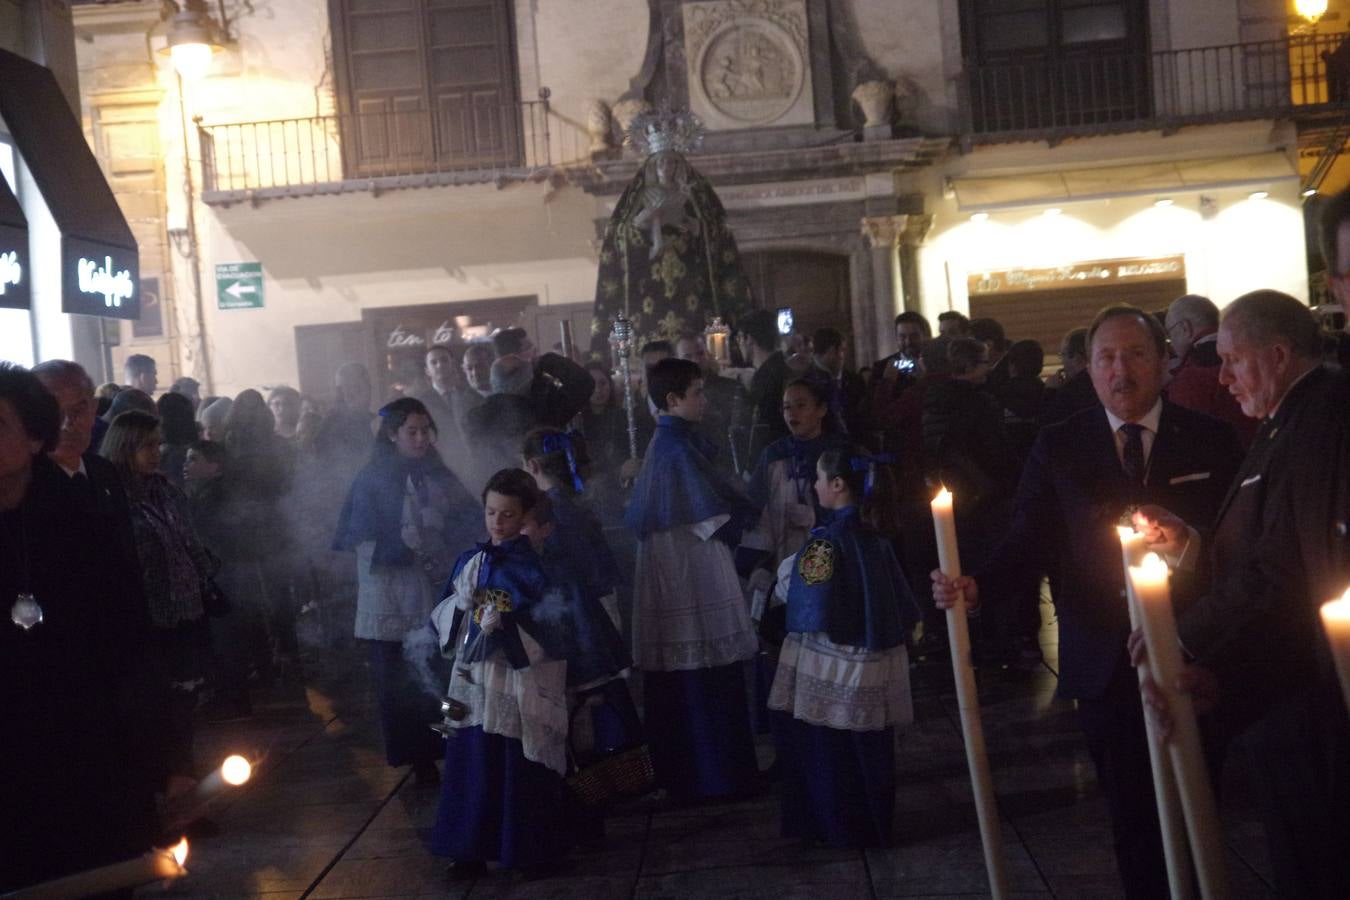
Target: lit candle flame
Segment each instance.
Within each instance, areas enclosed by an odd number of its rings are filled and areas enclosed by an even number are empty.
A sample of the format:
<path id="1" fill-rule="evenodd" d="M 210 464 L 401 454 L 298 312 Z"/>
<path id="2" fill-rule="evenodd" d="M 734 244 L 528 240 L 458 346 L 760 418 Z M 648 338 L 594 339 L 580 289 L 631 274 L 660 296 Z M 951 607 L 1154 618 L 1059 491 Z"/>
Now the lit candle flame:
<path id="1" fill-rule="evenodd" d="M 247 759 L 239 755 L 231 755 L 225 759 L 221 767 L 221 773 L 224 780 L 232 786 L 240 786 L 250 779 L 253 768 Z"/>
<path id="2" fill-rule="evenodd" d="M 182 868 L 188 855 L 189 844 L 187 839 L 184 835 L 179 842 L 170 849 L 172 855 L 177 864 Z"/>
<path id="3" fill-rule="evenodd" d="M 1324 621 L 1350 624 L 1350 587 L 1338 598 L 1324 603 L 1321 608 L 1321 614 Z"/>
<path id="4" fill-rule="evenodd" d="M 944 485 L 932 501 L 933 506 L 946 507 L 950 507 L 953 503 L 953 496 L 946 486 Z"/>

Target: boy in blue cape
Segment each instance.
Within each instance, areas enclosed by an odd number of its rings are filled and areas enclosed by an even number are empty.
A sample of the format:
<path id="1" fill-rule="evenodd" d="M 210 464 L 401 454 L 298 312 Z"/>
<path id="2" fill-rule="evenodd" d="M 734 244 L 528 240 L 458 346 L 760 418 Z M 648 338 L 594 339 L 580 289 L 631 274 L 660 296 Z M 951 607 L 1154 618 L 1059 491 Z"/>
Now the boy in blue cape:
<path id="1" fill-rule="evenodd" d="M 753 658 L 758 648 L 729 545 L 735 543 L 754 510 L 734 485 L 723 481 L 712 465 L 710 445 L 693 431 L 706 406 L 701 368 L 690 360 L 665 359 L 648 370 L 648 392 L 659 413 L 657 428 L 634 486 L 625 521 L 638 538 L 633 621 L 634 661 L 644 673 L 644 709 L 649 743 L 658 782 L 672 799 L 685 801 L 737 796 L 751 792 L 759 782 L 745 690 L 745 661 Z"/>
<path id="2" fill-rule="evenodd" d="M 432 852 L 453 858 L 452 878 L 477 877 L 491 860 L 506 868 L 537 870 L 556 862 L 568 847 L 563 813 L 567 723 L 566 662 L 547 650 L 562 643 L 547 609 L 555 600 L 541 560 L 522 531 L 526 518 L 541 496 L 532 478 L 518 468 L 496 472 L 483 491 L 484 509 L 490 540 L 463 553 L 456 563 L 443 600 L 431 615 L 442 649 L 456 656 L 448 693 L 465 711 L 446 743 L 441 798 L 431 840 Z"/>

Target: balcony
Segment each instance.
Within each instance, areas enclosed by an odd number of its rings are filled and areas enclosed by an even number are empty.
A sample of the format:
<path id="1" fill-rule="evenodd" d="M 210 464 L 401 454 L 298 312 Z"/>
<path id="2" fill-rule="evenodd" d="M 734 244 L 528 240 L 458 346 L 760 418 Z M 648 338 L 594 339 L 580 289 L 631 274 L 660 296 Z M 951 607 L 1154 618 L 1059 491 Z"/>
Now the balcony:
<path id="1" fill-rule="evenodd" d="M 549 110 L 548 89 L 542 89 L 540 99 L 503 106 L 477 105 L 355 114 L 343 114 L 228 124 L 197 124 L 202 164 L 202 201 L 218 205 L 275 198 L 392 190 L 443 185 L 498 183 L 546 178 L 555 168 L 586 159 L 588 140 L 583 130 Z"/>
<path id="2" fill-rule="evenodd" d="M 1340 34 L 1291 36 L 1273 41 L 1123 55 L 1090 55 L 1054 61 L 1025 61 L 967 66 L 962 75 L 964 134 L 969 142 L 984 143 L 1029 139 L 1055 139 L 1074 135 L 1156 129 L 1258 118 L 1297 117 L 1301 119 L 1339 118 L 1350 100 L 1350 46 Z"/>

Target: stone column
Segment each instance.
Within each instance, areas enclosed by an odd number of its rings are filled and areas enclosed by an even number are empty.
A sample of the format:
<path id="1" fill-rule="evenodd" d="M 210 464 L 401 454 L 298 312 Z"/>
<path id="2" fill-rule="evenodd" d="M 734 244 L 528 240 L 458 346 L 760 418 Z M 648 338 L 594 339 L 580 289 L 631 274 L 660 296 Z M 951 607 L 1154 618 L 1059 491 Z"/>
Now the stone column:
<path id="1" fill-rule="evenodd" d="M 873 288 L 870 316 L 865 317 L 859 334 L 872 333 L 877 356 L 884 356 L 893 351 L 893 336 L 890 324 L 899 309 L 920 310 L 919 282 L 916 251 L 932 224 L 932 215 L 900 214 L 895 215 L 864 217 L 861 221 L 862 231 L 871 249 Z"/>

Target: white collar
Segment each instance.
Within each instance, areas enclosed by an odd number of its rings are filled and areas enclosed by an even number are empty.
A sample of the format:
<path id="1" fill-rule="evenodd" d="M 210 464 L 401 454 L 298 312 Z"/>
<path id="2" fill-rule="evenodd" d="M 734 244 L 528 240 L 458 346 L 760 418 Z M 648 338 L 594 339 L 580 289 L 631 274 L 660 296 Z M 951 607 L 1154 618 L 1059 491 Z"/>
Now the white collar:
<path id="1" fill-rule="evenodd" d="M 81 457 L 78 467 L 71 469 L 66 467 L 58 462 L 57 464 L 67 476 L 72 478 L 80 474 L 87 476 L 87 471 L 83 457 Z"/>
<path id="2" fill-rule="evenodd" d="M 1160 396 L 1151 409 L 1135 423 L 1142 426 L 1153 434 L 1157 434 L 1159 426 L 1162 407 L 1162 400 Z M 1113 434 L 1117 432 L 1126 421 L 1115 416 L 1108 408 L 1106 414 Z"/>

